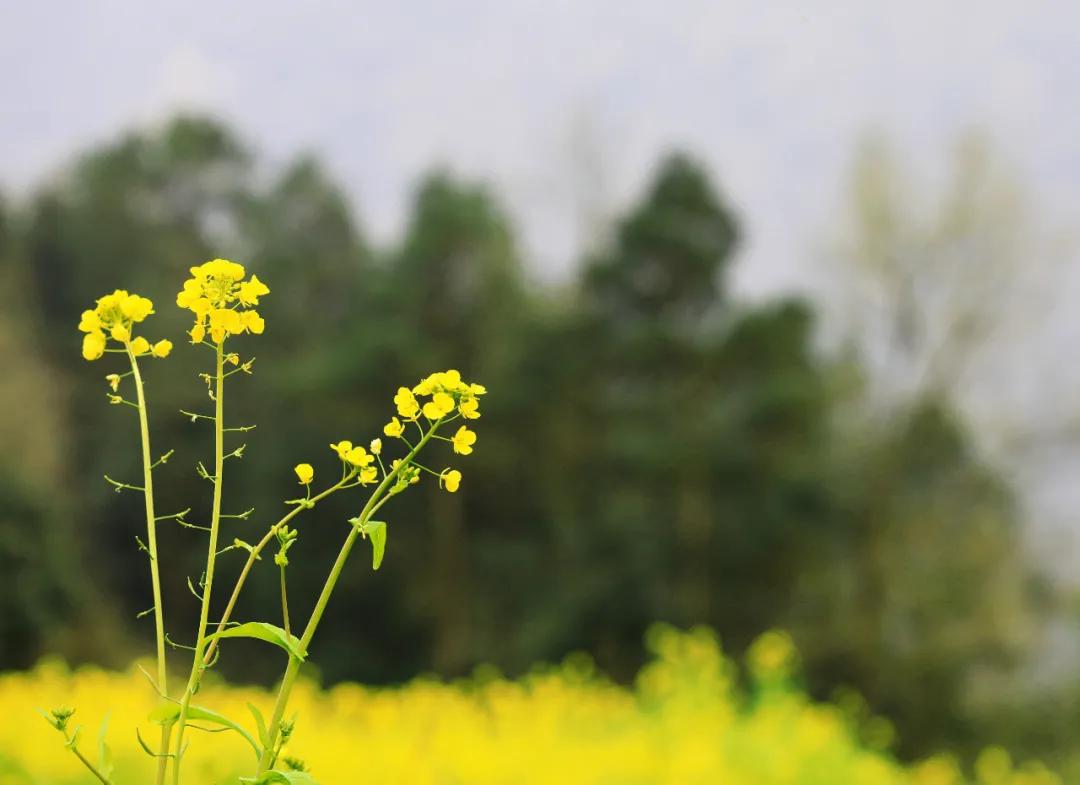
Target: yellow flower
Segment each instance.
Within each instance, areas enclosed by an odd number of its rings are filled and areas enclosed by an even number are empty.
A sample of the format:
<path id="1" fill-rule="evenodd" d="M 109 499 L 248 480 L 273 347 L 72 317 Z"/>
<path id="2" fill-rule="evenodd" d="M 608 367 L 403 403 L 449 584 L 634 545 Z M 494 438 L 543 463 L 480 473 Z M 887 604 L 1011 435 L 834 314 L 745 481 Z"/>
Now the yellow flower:
<path id="1" fill-rule="evenodd" d="M 191 343 L 198 344 L 204 340 L 206 331 L 203 325 L 197 322 L 189 332 L 191 339 Z"/>
<path id="2" fill-rule="evenodd" d="M 351 441 L 347 440 L 343 440 L 336 444 L 331 444 L 330 446 L 338 455 L 340 459 L 344 461 L 347 460 L 348 453 L 352 450 L 353 446 Z"/>
<path id="3" fill-rule="evenodd" d="M 303 485 L 308 485 L 313 480 L 314 474 L 313 468 L 310 464 L 302 463 L 294 467 L 294 470 L 299 479 L 299 483 Z"/>
<path id="4" fill-rule="evenodd" d="M 386 436 L 393 438 L 400 438 L 404 432 L 404 424 L 396 417 L 392 417 L 391 421 L 385 425 L 383 431 Z"/>
<path id="5" fill-rule="evenodd" d="M 201 342 L 205 334 L 198 328 L 208 329 L 212 340 L 216 343 L 220 343 L 230 336 L 246 332 L 261 334 L 265 327 L 264 320 L 256 311 L 245 309 L 258 303 L 259 297 L 269 293 L 269 288 L 254 275 L 248 282 L 243 280 L 246 274 L 242 265 L 223 259 L 216 259 L 191 268 L 191 278 L 185 281 L 176 299 L 177 305 L 192 312 L 196 318 L 192 334 L 194 344 Z"/>
<path id="6" fill-rule="evenodd" d="M 243 319 L 240 313 L 230 308 L 217 308 L 209 313 L 209 323 L 211 338 L 216 343 L 220 343 L 230 335 L 239 334 L 243 329 Z"/>
<path id="7" fill-rule="evenodd" d="M 463 455 L 468 455 L 472 453 L 473 449 L 472 445 L 476 443 L 477 437 L 475 433 L 463 425 L 458 430 L 451 439 L 455 453 Z"/>
<path id="8" fill-rule="evenodd" d="M 242 316 L 243 327 L 253 334 L 263 334 L 265 326 L 265 320 L 255 311 L 245 311 Z"/>
<path id="9" fill-rule="evenodd" d="M 152 353 L 154 357 L 161 358 L 167 357 L 170 353 L 173 346 L 172 342 L 166 339 L 163 339 L 154 344 L 152 348 Z"/>
<path id="10" fill-rule="evenodd" d="M 458 409 L 463 418 L 468 419 L 478 419 L 480 416 L 478 399 L 474 397 L 467 397 L 462 399 L 458 405 Z"/>
<path id="11" fill-rule="evenodd" d="M 415 419 L 419 411 L 419 405 L 412 391 L 405 387 L 400 387 L 394 399 L 397 409 L 398 414 L 402 417 L 410 420 Z"/>
<path id="12" fill-rule="evenodd" d="M 150 351 L 150 345 L 147 339 L 141 336 L 139 336 L 132 341 L 130 345 L 131 350 L 135 356 L 144 354 Z"/>
<path id="13" fill-rule="evenodd" d="M 113 339 L 119 342 L 127 342 L 130 338 L 130 329 L 122 324 L 117 324 L 112 326 L 110 334 Z"/>
<path id="14" fill-rule="evenodd" d="M 447 491 L 452 493 L 456 492 L 459 488 L 462 477 L 461 472 L 455 469 L 446 469 L 439 475 L 440 487 L 444 487 Z"/>
<path id="15" fill-rule="evenodd" d="M 239 355 L 236 353 L 230 353 L 225 356 L 224 360 L 229 363 L 235 366 L 239 365 Z"/>
<path id="16" fill-rule="evenodd" d="M 258 279 L 256 275 L 252 275 L 250 280 L 245 282 L 240 283 L 239 288 L 238 298 L 243 305 L 257 305 L 259 297 L 270 293 L 269 289 L 263 282 Z"/>
<path id="17" fill-rule="evenodd" d="M 473 383 L 469 385 L 469 390 L 474 396 L 478 396 L 486 394 L 487 390 L 485 386 L 480 384 Z"/>
<path id="18" fill-rule="evenodd" d="M 441 418 L 453 411 L 455 405 L 454 400 L 451 396 L 443 392 L 437 392 L 429 402 L 424 405 L 423 410 L 424 416 L 431 420 L 436 420 Z"/>
<path id="19" fill-rule="evenodd" d="M 111 389 L 115 392 L 117 391 L 121 378 L 118 374 L 113 373 L 109 374 L 105 377 Z"/>
<path id="20" fill-rule="evenodd" d="M 462 383 L 462 379 L 459 371 L 451 369 L 439 374 L 439 380 L 443 387 L 452 391 L 458 391 L 463 387 Z"/>
<path id="21" fill-rule="evenodd" d="M 95 311 L 87 310 L 82 313 L 78 328 L 80 331 L 88 333 L 101 331 L 103 326 L 100 319 Z"/>
<path id="22" fill-rule="evenodd" d="M 104 335 L 99 332 L 93 332 L 84 336 L 82 347 L 82 354 L 85 359 L 89 361 L 97 360 L 103 355 L 106 345 L 106 340 Z"/>
<path id="23" fill-rule="evenodd" d="M 362 484 L 370 484 L 376 482 L 378 478 L 378 469 L 374 466 L 367 466 L 360 471 L 359 478 L 359 482 Z"/>
<path id="24" fill-rule="evenodd" d="M 374 461 L 374 456 L 368 454 L 362 446 L 356 446 L 347 452 L 345 460 L 352 465 L 359 467 L 366 467 Z"/>
<path id="25" fill-rule="evenodd" d="M 149 315 L 153 313 L 153 304 L 151 300 L 134 294 L 130 294 L 120 302 L 119 307 L 122 314 L 128 319 L 134 322 L 141 322 Z"/>
<path id="26" fill-rule="evenodd" d="M 377 456 L 381 454 L 382 447 L 382 443 L 381 439 L 375 437 L 370 443 L 370 451 L 372 454 Z"/>

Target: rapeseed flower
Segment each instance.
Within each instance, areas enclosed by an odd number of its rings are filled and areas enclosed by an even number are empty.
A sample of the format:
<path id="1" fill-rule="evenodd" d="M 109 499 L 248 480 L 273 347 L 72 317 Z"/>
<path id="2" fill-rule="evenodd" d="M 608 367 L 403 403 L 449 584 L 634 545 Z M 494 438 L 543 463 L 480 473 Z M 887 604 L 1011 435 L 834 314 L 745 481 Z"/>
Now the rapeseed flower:
<path id="1" fill-rule="evenodd" d="M 444 487 L 447 491 L 452 493 L 456 492 L 459 488 L 462 477 L 460 470 L 450 469 L 446 469 L 439 475 L 440 483 L 440 487 Z"/>
<path id="2" fill-rule="evenodd" d="M 196 320 L 189 334 L 193 343 L 202 343 L 208 332 L 212 342 L 220 344 L 229 336 L 245 333 L 262 334 L 266 323 L 252 306 L 257 305 L 260 297 L 270 293 L 269 288 L 255 276 L 245 281 L 246 271 L 241 264 L 221 259 L 215 259 L 190 269 L 192 277 L 185 281 L 176 299 L 177 305 L 192 312 Z"/>
<path id="3" fill-rule="evenodd" d="M 98 360 L 107 351 L 109 339 L 116 342 L 136 356 L 148 353 L 152 345 L 144 336 L 133 337 L 134 327 L 154 313 L 152 300 L 124 290 L 117 290 L 98 299 L 93 310 L 86 310 L 81 314 L 78 329 L 83 332 L 82 355 L 88 361 Z M 168 352 L 155 356 L 164 357 Z"/>
<path id="4" fill-rule="evenodd" d="M 307 463 L 301 463 L 294 467 L 294 470 L 299 480 L 299 484 L 306 485 L 310 484 L 314 476 L 314 471 L 312 466 Z"/>
<path id="5" fill-rule="evenodd" d="M 463 425 L 458 430 L 451 439 L 454 452 L 463 455 L 468 455 L 472 453 L 473 449 L 472 445 L 476 443 L 477 437 L 476 433 L 468 429 L 468 427 Z"/>

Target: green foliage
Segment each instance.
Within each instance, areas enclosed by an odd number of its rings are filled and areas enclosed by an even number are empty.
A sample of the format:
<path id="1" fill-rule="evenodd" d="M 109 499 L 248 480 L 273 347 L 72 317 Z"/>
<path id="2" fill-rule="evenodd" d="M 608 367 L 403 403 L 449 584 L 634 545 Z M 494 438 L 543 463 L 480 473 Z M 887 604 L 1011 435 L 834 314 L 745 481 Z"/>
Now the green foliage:
<path id="1" fill-rule="evenodd" d="M 306 653 L 301 646 L 298 638 L 279 627 L 265 622 L 249 622 L 233 626 L 207 636 L 207 641 L 228 638 L 248 638 L 265 641 L 281 648 L 291 656 L 303 661 L 306 657 Z"/>

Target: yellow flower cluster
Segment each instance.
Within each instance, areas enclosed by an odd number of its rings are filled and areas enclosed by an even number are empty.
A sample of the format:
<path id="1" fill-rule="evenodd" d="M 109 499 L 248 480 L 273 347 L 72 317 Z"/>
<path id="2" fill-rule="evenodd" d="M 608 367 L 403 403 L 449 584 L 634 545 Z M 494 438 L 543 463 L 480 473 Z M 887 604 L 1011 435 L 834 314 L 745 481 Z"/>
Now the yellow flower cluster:
<path id="1" fill-rule="evenodd" d="M 168 356 L 172 348 L 172 343 L 165 339 L 152 344 L 146 338 L 133 336 L 134 325 L 140 323 L 153 313 L 153 303 L 147 298 L 121 290 L 117 290 L 97 300 L 95 309 L 82 312 L 78 328 L 83 333 L 82 356 L 89 361 L 97 360 L 105 353 L 110 339 L 117 342 L 137 356 L 147 354 L 160 358 Z"/>
<path id="2" fill-rule="evenodd" d="M 421 414 L 430 421 L 435 421 L 445 418 L 457 409 L 458 414 L 465 419 L 476 419 L 480 417 L 479 406 L 479 397 L 486 393 L 486 389 L 483 385 L 467 383 L 463 381 L 459 372 L 455 370 L 432 373 L 411 389 L 404 387 L 400 387 L 394 399 L 399 416 L 407 421 L 416 420 Z M 422 403 L 417 396 L 430 399 Z"/>
<path id="3" fill-rule="evenodd" d="M 269 293 L 270 289 L 253 274 L 249 280 L 244 280 L 247 273 L 241 264 L 222 259 L 215 259 L 190 269 L 192 278 L 186 280 L 176 299 L 177 305 L 193 312 L 197 320 L 190 332 L 192 343 L 201 343 L 208 332 L 213 343 L 221 343 L 229 336 L 248 332 L 260 335 L 264 329 L 264 320 L 253 307 L 258 304 L 260 297 Z"/>
<path id="4" fill-rule="evenodd" d="M 407 422 L 418 420 L 421 415 L 431 423 L 438 423 L 459 417 L 469 421 L 480 418 L 479 398 L 488 391 L 483 385 L 464 382 L 459 371 L 452 369 L 431 374 L 412 388 L 400 387 L 394 397 L 397 413 L 384 427 L 383 434 L 392 438 L 403 438 L 406 428 L 402 418 Z M 470 455 L 477 440 L 476 433 L 463 424 L 449 440 L 456 455 Z M 459 489 L 462 477 L 460 470 L 446 468 L 438 475 L 440 487 L 452 493 Z"/>
<path id="5" fill-rule="evenodd" d="M 453 685 L 425 677 L 398 688 L 373 688 L 345 683 L 324 691 L 311 682 L 299 682 L 289 708 L 300 718 L 284 755 L 304 763 L 321 785 L 350 785 L 358 781 L 436 785 L 461 782 L 471 785 L 567 785 L 723 783 L 727 785 L 996 785 L 1061 785 L 1061 780 L 1038 764 L 1015 764 L 1002 749 L 987 749 L 975 764 L 975 780 L 967 781 L 954 761 L 944 755 L 904 767 L 882 750 L 867 745 L 856 720 L 838 706 L 813 702 L 786 680 L 756 686 L 753 700 L 742 697 L 735 663 L 724 657 L 710 632 L 661 630 L 649 636 L 654 655 L 631 690 L 597 676 L 586 659 L 572 656 L 561 667 L 544 669 L 517 682 L 489 676 Z M 4 785 L 80 785 L 91 780 L 74 756 L 57 753 L 56 731 L 36 714 L 37 707 L 75 706 L 72 726 L 83 725 L 79 748 L 95 760 L 98 727 L 107 710 L 111 713 L 106 740 L 116 759 L 115 783 L 151 782 L 154 763 L 137 745 L 132 728 L 140 727 L 144 737 L 153 726 L 146 720 L 158 700 L 135 667 L 123 674 L 86 667 L 73 672 L 52 661 L 29 672 L 0 674 L 0 782 Z M 184 770 L 193 783 L 230 783 L 250 773 L 254 760 L 250 748 L 233 732 L 209 735 L 187 753 Z M 267 712 L 274 695 L 255 687 L 228 687 L 216 682 L 204 686 L 199 700 L 254 732 L 248 702 Z M 782 661 L 779 639 L 772 639 L 754 670 Z"/>

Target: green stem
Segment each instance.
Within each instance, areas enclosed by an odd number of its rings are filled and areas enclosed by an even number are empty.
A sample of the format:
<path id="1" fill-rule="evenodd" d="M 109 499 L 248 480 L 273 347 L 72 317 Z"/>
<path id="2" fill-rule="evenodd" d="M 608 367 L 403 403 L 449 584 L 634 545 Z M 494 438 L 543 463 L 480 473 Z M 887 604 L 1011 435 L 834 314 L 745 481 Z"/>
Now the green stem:
<path id="1" fill-rule="evenodd" d="M 287 597 L 286 580 L 286 569 L 284 565 L 280 565 L 280 580 L 281 598 L 283 621 L 283 628 L 287 637 L 291 635 Z"/>
<path id="2" fill-rule="evenodd" d="M 156 534 L 156 520 L 154 504 L 151 454 L 147 408 L 143 383 L 136 358 L 128 343 L 127 348 L 137 395 L 143 465 L 145 510 L 147 530 L 147 547 L 150 563 L 155 622 L 157 669 L 157 689 L 160 695 L 167 695 L 167 669 L 164 626 L 164 613 L 159 570 Z M 168 760 L 167 755 L 170 742 L 171 726 L 167 724 L 162 727 L 155 784 L 164 785 Z"/>
<path id="3" fill-rule="evenodd" d="M 300 650 L 307 650 L 324 613 L 330 598 L 362 526 L 381 505 L 380 497 L 420 450 L 432 437 L 441 421 L 434 422 L 430 429 L 399 464 L 397 469 L 386 475 L 369 498 L 358 518 L 358 525 L 354 525 L 342 546 L 321 592 L 311 616 L 300 639 Z M 273 760 L 277 737 L 288 700 L 298 674 L 301 662 L 298 658 L 291 656 L 282 681 L 268 727 L 269 741 L 260 759 L 256 777 L 268 770 Z"/>
<path id="4" fill-rule="evenodd" d="M 223 409 L 223 356 L 222 343 L 216 343 L 215 396 L 215 457 L 214 488 L 208 550 L 199 624 L 191 672 L 181 703 L 177 724 L 177 734 L 173 773 L 173 785 L 179 785 L 182 758 L 184 750 L 182 744 L 191 699 L 197 690 L 205 667 L 207 642 L 206 638 L 221 516 L 220 514 L 222 497 L 224 454 Z"/>
<path id="5" fill-rule="evenodd" d="M 96 778 L 104 785 L 112 785 L 112 783 L 97 767 L 92 764 L 90 760 L 83 755 L 74 744 L 70 743 L 72 740 L 64 730 L 64 735 L 69 743 L 69 748 L 73 753 Z"/>
<path id="6" fill-rule="evenodd" d="M 278 531 L 300 513 L 304 507 L 296 506 L 269 529 L 263 537 L 251 550 L 234 586 L 232 593 L 220 620 L 217 625 L 217 629 L 224 629 L 230 619 L 242 589 L 250 572 L 262 551 L 273 539 Z M 348 473 L 339 482 L 313 497 L 309 500 L 314 504 L 342 488 L 352 474 Z M 205 657 L 208 661 L 212 656 L 218 644 L 218 639 L 213 639 L 207 649 Z"/>

